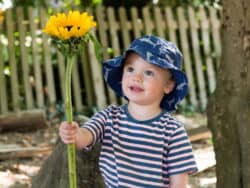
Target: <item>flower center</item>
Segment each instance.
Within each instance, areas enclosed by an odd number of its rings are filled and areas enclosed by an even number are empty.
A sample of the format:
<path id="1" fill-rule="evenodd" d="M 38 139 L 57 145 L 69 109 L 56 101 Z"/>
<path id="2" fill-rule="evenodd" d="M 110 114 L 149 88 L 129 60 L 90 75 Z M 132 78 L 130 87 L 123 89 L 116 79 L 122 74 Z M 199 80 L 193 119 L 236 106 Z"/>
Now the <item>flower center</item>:
<path id="1" fill-rule="evenodd" d="M 69 25 L 71 26 L 66 26 L 66 28 L 69 32 L 73 26 L 74 25 Z"/>

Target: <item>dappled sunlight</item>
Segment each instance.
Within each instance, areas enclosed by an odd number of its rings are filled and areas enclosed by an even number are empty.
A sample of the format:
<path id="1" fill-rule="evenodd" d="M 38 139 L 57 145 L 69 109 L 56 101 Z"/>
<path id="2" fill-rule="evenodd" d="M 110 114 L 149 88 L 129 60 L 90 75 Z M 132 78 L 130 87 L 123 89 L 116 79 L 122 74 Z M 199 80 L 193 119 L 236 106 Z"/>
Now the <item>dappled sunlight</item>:
<path id="1" fill-rule="evenodd" d="M 216 177 L 205 178 L 204 176 L 204 178 L 200 178 L 200 186 L 205 187 L 209 187 L 207 186 L 212 185 L 216 183 Z"/>
<path id="2" fill-rule="evenodd" d="M 0 171 L 0 180 L 1 178 L 0 184 L 0 188 L 10 188 L 15 185 L 19 185 L 25 187 L 30 187 L 31 185 L 31 178 L 37 174 L 40 168 L 39 166 L 30 165 L 26 165 L 17 163 L 16 164 L 10 165 L 8 170 L 4 171 Z"/>
<path id="3" fill-rule="evenodd" d="M 33 176 L 37 174 L 40 168 L 39 166 L 32 166 L 20 164 L 15 164 L 13 167 L 19 171 L 24 173 L 25 174 L 29 176 Z"/>
<path id="4" fill-rule="evenodd" d="M 12 172 L 8 170 L 4 172 L 0 172 L 0 180 L 1 178 L 0 184 L 0 188 L 8 188 L 14 185 L 19 184 L 30 185 L 30 177 L 26 176 L 28 175 L 22 174 L 17 174 Z"/>

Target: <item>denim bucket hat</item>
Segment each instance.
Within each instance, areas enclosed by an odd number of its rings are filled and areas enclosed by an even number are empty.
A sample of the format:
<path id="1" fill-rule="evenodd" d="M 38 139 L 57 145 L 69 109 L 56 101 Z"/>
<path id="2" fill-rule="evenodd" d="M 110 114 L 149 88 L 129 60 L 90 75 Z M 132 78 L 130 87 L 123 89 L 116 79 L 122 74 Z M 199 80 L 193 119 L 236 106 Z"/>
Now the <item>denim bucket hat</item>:
<path id="1" fill-rule="evenodd" d="M 176 110 L 177 104 L 186 96 L 188 88 L 188 82 L 185 73 L 181 70 L 182 66 L 182 55 L 178 48 L 174 44 L 163 39 L 152 35 L 148 35 L 136 39 L 132 42 L 128 49 L 121 56 L 113 58 L 103 62 L 103 67 L 104 79 L 108 84 L 115 92 L 118 96 L 127 98 L 123 94 L 121 85 L 123 70 L 123 63 L 126 56 L 128 52 L 135 52 L 147 62 L 153 64 L 162 68 L 170 70 L 176 83 L 175 87 L 172 92 L 164 96 L 161 102 L 160 107 L 169 112 Z"/>

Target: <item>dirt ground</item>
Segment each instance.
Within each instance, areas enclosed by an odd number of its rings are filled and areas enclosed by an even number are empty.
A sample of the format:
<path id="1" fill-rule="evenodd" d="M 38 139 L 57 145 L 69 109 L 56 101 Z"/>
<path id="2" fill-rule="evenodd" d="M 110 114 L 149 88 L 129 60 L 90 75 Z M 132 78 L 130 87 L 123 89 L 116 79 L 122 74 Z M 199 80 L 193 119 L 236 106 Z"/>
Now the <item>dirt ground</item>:
<path id="1" fill-rule="evenodd" d="M 37 174 L 43 161 L 46 159 L 49 154 L 45 154 L 47 155 L 43 155 L 30 158 L 24 158 L 0 160 L 0 188 L 27 188 L 31 187 L 31 178 Z M 58 138 L 58 124 L 54 124 L 46 129 L 25 133 L 12 132 L 6 133 L 0 133 L 0 149 L 10 146 L 16 145 L 19 147 L 49 147 L 53 148 L 55 145 Z M 210 165 L 211 167 L 203 171 L 193 175 L 189 177 L 189 184 L 188 188 L 215 188 L 216 181 L 215 170 L 214 166 L 210 164 L 205 164 L 209 161 L 214 161 L 214 155 L 210 139 L 203 139 L 192 143 L 195 155 L 198 161 L 198 168 L 205 168 Z"/>

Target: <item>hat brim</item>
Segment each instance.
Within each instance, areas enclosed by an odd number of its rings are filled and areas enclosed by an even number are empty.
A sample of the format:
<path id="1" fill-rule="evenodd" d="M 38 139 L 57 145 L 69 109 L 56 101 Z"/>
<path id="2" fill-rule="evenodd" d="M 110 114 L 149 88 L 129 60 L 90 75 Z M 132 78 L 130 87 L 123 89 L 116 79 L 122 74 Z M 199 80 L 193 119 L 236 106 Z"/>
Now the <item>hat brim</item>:
<path id="1" fill-rule="evenodd" d="M 103 72 L 104 78 L 107 83 L 114 91 L 119 97 L 124 97 L 123 95 L 121 81 L 122 81 L 123 69 L 123 62 L 125 58 L 124 56 L 118 56 L 120 57 L 116 57 L 103 62 Z"/>
<path id="2" fill-rule="evenodd" d="M 176 83 L 175 87 L 171 93 L 164 96 L 160 104 L 162 108 L 170 112 L 176 110 L 176 108 L 179 103 L 186 95 L 188 91 L 188 81 L 186 76 L 184 72 L 180 70 L 173 68 L 172 64 L 166 64 L 164 67 L 159 65 L 155 65 L 160 67 L 162 68 L 169 69 L 172 73 Z M 103 72 L 105 80 L 107 83 L 114 91 L 118 96 L 127 98 L 123 95 L 123 94 L 121 82 L 122 82 L 123 69 L 123 63 L 126 56 L 124 53 L 124 55 L 116 57 L 112 59 L 107 60 L 103 62 Z M 139 56 L 140 54 L 139 53 L 135 51 Z"/>

